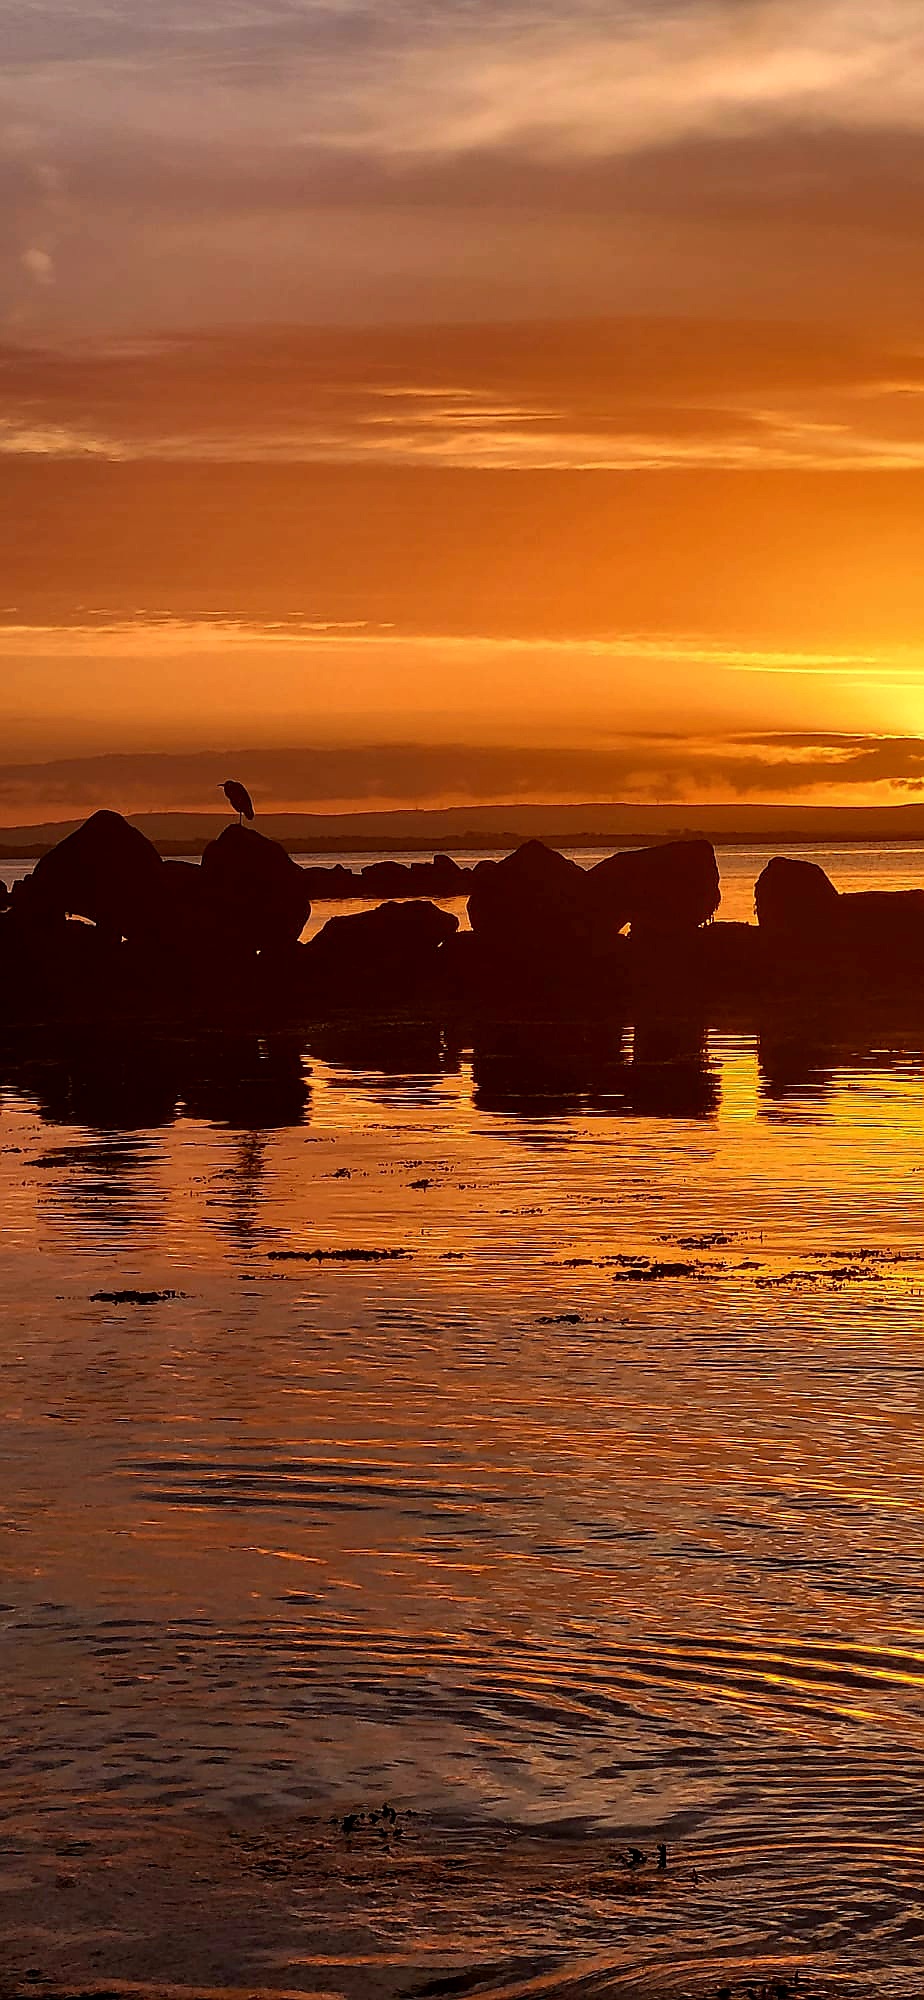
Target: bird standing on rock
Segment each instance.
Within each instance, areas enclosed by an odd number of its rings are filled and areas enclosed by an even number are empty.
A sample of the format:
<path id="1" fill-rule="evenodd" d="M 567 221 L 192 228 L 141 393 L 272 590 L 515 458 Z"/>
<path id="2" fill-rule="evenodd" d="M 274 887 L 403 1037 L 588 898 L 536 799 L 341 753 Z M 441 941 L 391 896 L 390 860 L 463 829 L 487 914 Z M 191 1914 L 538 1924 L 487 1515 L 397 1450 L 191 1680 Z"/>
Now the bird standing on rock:
<path id="1" fill-rule="evenodd" d="M 245 817 L 252 821 L 254 817 L 254 808 L 250 795 L 245 786 L 238 781 L 232 779 L 224 782 L 221 788 L 228 800 L 233 810 L 237 812 L 240 825 Z"/>

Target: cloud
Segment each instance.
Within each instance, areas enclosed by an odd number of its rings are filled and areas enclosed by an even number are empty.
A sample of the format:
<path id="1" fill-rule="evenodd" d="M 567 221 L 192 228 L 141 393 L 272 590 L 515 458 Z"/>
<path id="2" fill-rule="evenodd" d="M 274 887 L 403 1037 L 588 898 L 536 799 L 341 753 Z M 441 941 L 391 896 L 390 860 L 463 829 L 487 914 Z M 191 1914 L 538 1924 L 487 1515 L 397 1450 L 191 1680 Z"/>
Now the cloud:
<path id="1" fill-rule="evenodd" d="M 145 326 L 218 317 L 363 317 L 548 311 L 549 297 L 581 314 L 629 301 L 659 309 L 703 298 L 771 311 L 800 295 L 816 310 L 855 304 L 858 273 L 885 310 L 916 318 L 924 300 L 910 241 L 921 226 L 924 130 L 924 23 L 916 0 L 813 0 L 643 0 L 581 0 L 566 11 L 546 0 L 478 0 L 452 9 L 421 0 L 379 5 L 222 0 L 197 13 L 164 3 L 140 10 L 124 0 L 78 13 L 63 0 L 1 9 L 6 65 L 1 85 L 0 216 L 17 207 L 31 226 L 19 249 L 46 242 L 33 219 L 51 201 L 55 205 L 57 285 L 40 302 L 47 326 Z"/>
<path id="2" fill-rule="evenodd" d="M 142 462 L 113 464 L 89 457 L 0 456 L 0 507 L 12 528 L 0 547 L 0 605 L 7 620 L 27 626 L 80 624 L 88 611 L 146 626 L 158 619 L 238 620 L 258 632 L 280 620 L 365 624 L 400 636 L 599 641 L 640 633 L 668 638 L 695 634 L 714 646 L 872 658 L 870 688 L 895 680 L 900 655 L 918 675 L 918 694 L 889 709 L 888 723 L 915 725 L 921 711 L 920 635 L 924 622 L 924 574 L 920 560 L 921 470 L 789 471 L 690 469 L 519 472 L 381 463 Z M 618 700 L 618 687 L 601 653 L 596 706 Z M 381 670 L 380 706 L 396 680 L 396 662 Z M 871 710 L 840 717 L 847 725 L 884 720 Z M 825 714 L 789 711 L 790 723 L 828 720 Z M 707 686 L 720 690 L 719 668 L 711 665 Z M 664 679 L 649 684 L 653 702 Z"/>
<path id="3" fill-rule="evenodd" d="M 488 0 L 462 8 L 439 7 L 430 0 L 351 5 L 261 0 L 259 7 L 215 2 L 194 19 L 174 5 L 92 7 L 82 20 L 60 1 L 27 10 L 7 7 L 7 66 L 20 120 L 66 109 L 65 124 L 112 130 L 116 121 L 171 135 L 221 128 L 239 140 L 268 131 L 391 155 L 472 153 L 510 143 L 536 155 L 617 154 L 691 134 L 750 130 L 782 121 L 919 127 L 924 123 L 924 30 L 916 0 L 882 0 L 873 14 L 863 0 L 755 0 L 730 7 L 721 0 L 637 0 L 614 9 L 579 0 L 566 13 L 548 0 Z"/>
<path id="4" fill-rule="evenodd" d="M 85 345 L 78 349 L 0 347 L 0 453 L 197 461 L 318 462 L 521 468 L 849 468 L 924 465 L 924 352 L 895 339 L 803 324 L 645 318 L 587 322 L 338 331 L 267 329 L 247 334 Z"/>
<path id="5" fill-rule="evenodd" d="M 52 256 L 46 249 L 36 246 L 31 246 L 23 252 L 20 262 L 27 274 L 37 285 L 44 286 L 54 284 L 54 262 Z"/>
<path id="6" fill-rule="evenodd" d="M 809 738 L 770 733 L 712 740 L 639 734 L 598 746 L 474 745 L 420 742 L 336 745 L 287 751 L 240 747 L 185 755 L 109 755 L 0 767 L 0 813 L 8 826 L 28 815 L 61 815 L 115 805 L 125 811 L 215 810 L 217 791 L 230 763 L 246 772 L 247 782 L 265 810 L 347 810 L 382 806 L 619 799 L 653 802 L 737 799 L 849 800 L 852 795 L 884 801 L 919 789 L 924 776 L 924 738 L 846 736 L 821 732 Z"/>

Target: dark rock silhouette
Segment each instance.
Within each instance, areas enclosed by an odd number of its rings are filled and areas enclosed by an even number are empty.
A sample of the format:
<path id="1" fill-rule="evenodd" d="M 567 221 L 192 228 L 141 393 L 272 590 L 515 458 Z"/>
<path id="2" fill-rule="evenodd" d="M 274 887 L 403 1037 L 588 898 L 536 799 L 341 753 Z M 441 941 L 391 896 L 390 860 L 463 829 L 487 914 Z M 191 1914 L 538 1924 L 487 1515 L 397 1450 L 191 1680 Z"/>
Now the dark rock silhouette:
<path id="1" fill-rule="evenodd" d="M 469 919 L 474 935 L 503 956 L 543 954 L 554 939 L 556 952 L 577 941 L 584 944 L 592 940 L 593 916 L 587 873 L 577 863 L 537 840 L 530 840 L 499 861 L 483 860 L 473 870 L 468 903 Z"/>
<path id="2" fill-rule="evenodd" d="M 715 852 L 707 840 L 690 840 L 618 852 L 588 870 L 540 842 L 530 841 L 499 862 L 481 861 L 474 870 L 469 899 L 469 913 L 473 932 L 504 951 L 535 950 L 541 941 L 553 941 L 556 953 L 574 946 L 597 953 L 628 924 L 637 932 L 662 936 L 694 931 L 714 915 L 721 896 Z"/>
<path id="3" fill-rule="evenodd" d="M 444 853 L 435 853 L 431 863 L 416 864 L 428 869 L 438 885 L 436 893 L 442 896 L 449 896 L 459 893 L 463 893 L 470 879 L 471 870 L 460 864 L 451 856 Z"/>
<path id="4" fill-rule="evenodd" d="M 694 839 L 615 853 L 590 869 L 588 879 L 596 918 L 620 930 L 628 923 L 634 931 L 663 933 L 694 930 L 712 918 L 720 902 L 720 880 L 714 849 L 708 840 Z"/>
<path id="5" fill-rule="evenodd" d="M 43 922 L 78 915 L 121 938 L 147 925 L 157 894 L 164 864 L 151 842 L 118 813 L 100 810 L 38 860 L 30 877 L 17 887 L 16 913 L 28 921 Z"/>
<path id="6" fill-rule="evenodd" d="M 59 1019 L 77 1022 L 98 1022 L 124 1007 L 125 997 L 121 971 L 126 951 L 116 931 L 89 922 L 42 914 L 22 891 L 26 885 L 19 884 L 10 908 L 0 915 L 0 1013 L 13 1019 L 37 1023 Z"/>
<path id="7" fill-rule="evenodd" d="M 450 855 L 437 854 L 430 860 L 370 862 L 357 871 L 338 863 L 327 866 L 315 866 L 303 870 L 313 900 L 404 898 L 419 897 L 444 899 L 466 894 L 473 871 L 457 863 Z"/>
<path id="8" fill-rule="evenodd" d="M 902 891 L 879 891 L 849 892 L 838 896 L 837 912 L 839 928 L 846 942 L 863 950 L 913 958 L 924 949 L 924 890 L 913 889 Z"/>
<path id="9" fill-rule="evenodd" d="M 535 990 L 560 1007 L 590 1007 L 593 1012 L 617 1003 L 630 984 L 646 990 L 669 981 L 674 990 L 684 969 L 679 960 L 719 902 L 719 883 L 714 851 L 707 841 L 680 842 L 617 854 L 589 871 L 538 841 L 530 841 L 499 862 L 483 861 L 474 868 L 468 909 L 476 946 L 461 971 L 488 997 L 508 1006 Z M 631 924 L 631 952 L 618 933 Z"/>
<path id="10" fill-rule="evenodd" d="M 495 1023 L 521 1035 L 525 1023 L 558 1023 L 563 1035 L 581 1020 L 598 1035 L 628 1020 L 650 1025 L 683 1015 L 694 1021 L 775 1014 L 796 1024 L 818 1008 L 924 1005 L 924 889 L 840 895 L 818 864 L 776 856 L 762 871 L 755 889 L 758 925 L 712 922 L 720 894 L 715 856 L 708 841 L 685 841 L 619 852 L 589 871 L 537 840 L 467 871 L 445 854 L 421 861 L 373 863 L 361 870 L 301 870 L 280 845 L 241 825 L 229 825 L 206 850 L 201 866 L 161 856 L 121 815 L 100 811 L 40 860 L 32 876 L 0 894 L 0 1011 L 4 1020 L 103 1030 L 107 1022 L 242 1034 L 393 1016 L 446 1030 L 460 1047 Z M 621 1096 L 639 1109 L 649 1091 L 637 1053 L 630 1085 L 614 1080 L 606 1037 L 592 1053 L 574 1043 L 563 1063 L 545 1043 L 534 1070 L 545 1075 L 537 1096 Z M 398 893 L 376 908 L 330 920 L 308 946 L 299 944 L 318 874 L 342 895 Z M 652 1066 L 652 1103 L 663 1089 L 693 1107 L 711 1101 L 688 1057 L 685 1082 L 672 1059 Z M 514 1080 L 521 1057 L 508 1046 L 484 1051 L 483 1082 L 490 1091 L 505 1073 Z M 446 899 L 468 889 L 471 931 L 422 895 L 425 886 Z"/>
<path id="11" fill-rule="evenodd" d="M 384 860 L 366 865 L 361 871 L 362 893 L 387 899 L 399 898 L 409 893 L 408 871 L 404 864 L 393 860 Z"/>
<path id="12" fill-rule="evenodd" d="M 313 902 L 321 900 L 345 900 L 358 898 L 362 892 L 360 875 L 344 865 L 339 863 L 329 866 L 319 866 L 307 867 L 302 870 L 308 892 Z"/>
<path id="13" fill-rule="evenodd" d="M 8 907 L 10 903 L 10 893 L 4 881 L 0 880 L 0 912 L 5 911 Z"/>
<path id="14" fill-rule="evenodd" d="M 203 851 L 200 873 L 214 925 L 240 948 L 263 952 L 283 949 L 296 942 L 310 914 L 310 897 L 304 873 L 278 843 L 239 824 L 231 824 Z"/>
<path id="15" fill-rule="evenodd" d="M 299 950 L 300 978 L 307 993 L 315 993 L 325 1001 L 373 1012 L 380 1001 L 415 997 L 432 998 L 439 954 L 458 929 L 458 918 L 428 902 L 388 902 L 366 912 L 329 919 L 315 938 Z"/>
<path id="16" fill-rule="evenodd" d="M 774 856 L 762 870 L 755 886 L 755 907 L 760 928 L 778 941 L 811 943 L 830 932 L 835 922 L 838 892 L 824 871 L 816 862 Z"/>
<path id="17" fill-rule="evenodd" d="M 742 922 L 717 922 L 702 929 L 695 940 L 695 979 L 698 993 L 713 1001 L 738 1001 L 760 996 L 766 989 L 768 974 L 768 941 L 755 925 Z"/>
<path id="18" fill-rule="evenodd" d="M 187 968 L 208 962 L 214 954 L 226 948 L 228 940 L 227 915 L 211 896 L 208 882 L 198 864 L 168 859 L 163 865 L 142 935 L 130 934 L 131 943 L 137 944 L 136 960 L 170 982 L 179 963 Z"/>
<path id="19" fill-rule="evenodd" d="M 760 931 L 773 949 L 773 973 L 778 986 L 803 980 L 816 987 L 861 981 L 867 991 L 898 985 L 913 987 L 924 973 L 924 890 L 878 891 L 839 894 L 823 870 L 815 863 L 776 857 L 765 866 L 754 889 Z"/>

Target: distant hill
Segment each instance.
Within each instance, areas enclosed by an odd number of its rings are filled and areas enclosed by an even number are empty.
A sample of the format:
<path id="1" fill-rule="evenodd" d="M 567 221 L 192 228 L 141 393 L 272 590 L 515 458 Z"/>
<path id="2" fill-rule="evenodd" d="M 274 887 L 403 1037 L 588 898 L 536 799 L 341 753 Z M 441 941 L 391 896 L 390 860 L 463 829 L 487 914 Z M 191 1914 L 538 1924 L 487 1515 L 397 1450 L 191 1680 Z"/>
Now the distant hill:
<path id="1" fill-rule="evenodd" d="M 444 850 L 512 847 L 527 837 L 539 837 L 554 845 L 632 844 L 702 834 L 717 842 L 746 841 L 769 843 L 924 840 L 924 803 L 885 807 L 726 804 L 716 805 L 640 805 L 631 803 L 506 804 L 325 814 L 307 813 L 259 814 L 257 828 L 295 852 Z M 196 853 L 230 821 L 227 814 L 167 812 L 131 814 L 132 821 L 164 852 Z M 0 859 L 25 858 L 49 848 L 81 822 L 72 820 L 0 828 Z"/>

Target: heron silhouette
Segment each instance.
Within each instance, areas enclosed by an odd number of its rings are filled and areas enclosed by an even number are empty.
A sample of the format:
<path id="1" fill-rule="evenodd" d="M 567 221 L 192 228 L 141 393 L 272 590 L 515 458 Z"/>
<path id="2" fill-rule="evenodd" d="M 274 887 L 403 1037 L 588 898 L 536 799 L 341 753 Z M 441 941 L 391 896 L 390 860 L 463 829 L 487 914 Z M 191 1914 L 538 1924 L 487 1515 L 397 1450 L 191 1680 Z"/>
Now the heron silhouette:
<path id="1" fill-rule="evenodd" d="M 237 811 L 239 818 L 239 824 L 243 824 L 243 819 L 254 820 L 254 807 L 249 793 L 243 784 L 238 781 L 232 779 L 224 782 L 221 788 L 228 800 L 233 810 Z"/>

